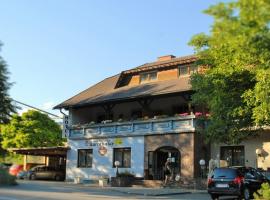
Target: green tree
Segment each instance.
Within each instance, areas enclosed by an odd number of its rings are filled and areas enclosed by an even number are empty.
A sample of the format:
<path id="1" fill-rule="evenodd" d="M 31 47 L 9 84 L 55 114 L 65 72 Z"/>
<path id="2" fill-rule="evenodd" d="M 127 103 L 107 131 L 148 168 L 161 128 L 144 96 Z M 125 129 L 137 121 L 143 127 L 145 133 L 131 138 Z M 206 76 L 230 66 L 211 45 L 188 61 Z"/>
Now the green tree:
<path id="1" fill-rule="evenodd" d="M 11 103 L 12 100 L 11 99 L 9 96 L 8 92 L 12 84 L 9 82 L 8 81 L 8 77 L 9 73 L 8 72 L 6 63 L 0 55 L 0 124 L 5 123 L 7 123 L 11 115 L 11 114 L 15 112 L 15 108 L 14 107 Z M 1 48 L 1 43 L 0 46 Z"/>
<path id="2" fill-rule="evenodd" d="M 269 183 L 263 183 L 261 186 L 261 187 L 258 191 L 254 193 L 254 198 L 257 200 L 261 199 L 262 200 L 270 200 L 270 187 Z"/>
<path id="3" fill-rule="evenodd" d="M 34 147 L 43 147 L 56 146 L 63 145 L 63 140 L 61 137 L 61 130 L 59 125 L 45 114 L 39 112 L 34 110 L 29 110 L 20 116 L 16 114 L 12 116 L 9 123 L 1 126 L 2 144 L 3 149 L 11 148 Z"/>
<path id="4" fill-rule="evenodd" d="M 238 143 L 247 137 L 256 134 L 252 129 L 256 126 L 270 125 L 270 82 L 269 78 L 270 72 L 270 33 L 269 29 L 270 15 L 270 0 L 239 0 L 235 2 L 222 3 L 209 7 L 204 13 L 213 16 L 214 22 L 208 35 L 203 33 L 194 36 L 189 44 L 194 46 L 195 51 L 199 58 L 198 64 L 207 68 L 203 73 L 199 73 L 192 76 L 191 81 L 192 86 L 195 93 L 192 98 L 194 104 L 200 105 L 208 108 L 211 114 L 208 124 L 204 130 L 209 139 L 217 142 Z"/>

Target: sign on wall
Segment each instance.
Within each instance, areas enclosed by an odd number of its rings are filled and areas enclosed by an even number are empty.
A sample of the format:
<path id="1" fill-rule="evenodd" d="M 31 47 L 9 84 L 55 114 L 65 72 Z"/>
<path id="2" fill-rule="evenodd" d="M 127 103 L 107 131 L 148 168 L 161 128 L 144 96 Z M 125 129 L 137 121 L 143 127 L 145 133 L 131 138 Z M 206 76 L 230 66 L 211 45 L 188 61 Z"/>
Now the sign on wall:
<path id="1" fill-rule="evenodd" d="M 107 139 L 109 140 L 89 140 L 85 141 L 85 145 L 90 147 L 94 147 L 107 146 L 114 146 L 114 144 L 113 140 Z"/>
<path id="2" fill-rule="evenodd" d="M 69 135 L 69 128 L 68 130 L 69 124 L 69 118 L 66 114 L 65 116 L 64 114 L 63 123 L 62 138 L 67 138 Z"/>
<path id="3" fill-rule="evenodd" d="M 102 156 L 106 155 L 107 151 L 107 148 L 104 146 L 100 146 L 98 151 L 101 156 Z"/>
<path id="4" fill-rule="evenodd" d="M 123 142 L 122 138 L 115 138 L 114 141 L 115 145 L 122 145 L 123 143 Z"/>

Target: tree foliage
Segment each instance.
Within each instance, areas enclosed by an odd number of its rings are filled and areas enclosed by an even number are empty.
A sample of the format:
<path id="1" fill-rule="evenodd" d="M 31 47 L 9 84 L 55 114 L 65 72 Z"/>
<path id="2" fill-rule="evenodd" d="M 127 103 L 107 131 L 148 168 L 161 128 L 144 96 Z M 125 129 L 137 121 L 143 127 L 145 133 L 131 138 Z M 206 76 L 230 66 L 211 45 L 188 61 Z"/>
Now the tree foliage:
<path id="1" fill-rule="evenodd" d="M 61 137 L 61 131 L 60 126 L 46 115 L 34 110 L 30 110 L 22 114 L 22 116 L 16 115 L 18 114 L 13 115 L 9 123 L 1 126 L 2 144 L 3 149 L 11 148 L 34 147 L 41 147 L 58 146 L 63 144 L 63 141 Z"/>
<path id="2" fill-rule="evenodd" d="M 254 134 L 254 126 L 270 125 L 270 81 L 269 77 L 270 73 L 270 33 L 269 29 L 270 15 L 270 0 L 239 0 L 236 2 L 222 3 L 209 7 L 204 13 L 213 16 L 214 22 L 208 35 L 203 33 L 194 36 L 190 42 L 199 58 L 198 64 L 206 67 L 207 69 L 204 73 L 192 75 L 191 83 L 195 93 L 192 98 L 195 104 L 207 107 L 211 114 L 210 120 L 205 132 L 210 140 L 218 142 L 234 143 L 238 143 L 247 137 Z"/>
<path id="3" fill-rule="evenodd" d="M 256 192 L 254 194 L 255 199 L 257 200 L 261 199 L 262 200 L 270 200 L 270 187 L 269 183 L 264 183 L 260 186 L 262 187 Z"/>
<path id="4" fill-rule="evenodd" d="M 9 73 L 8 72 L 6 63 L 0 55 L 0 124 L 5 123 L 7 123 L 9 119 L 11 114 L 15 112 L 15 109 L 11 103 L 11 99 L 8 93 L 9 90 L 12 84 L 8 82 L 8 77 Z M 0 46 L 1 48 L 1 43 Z"/>

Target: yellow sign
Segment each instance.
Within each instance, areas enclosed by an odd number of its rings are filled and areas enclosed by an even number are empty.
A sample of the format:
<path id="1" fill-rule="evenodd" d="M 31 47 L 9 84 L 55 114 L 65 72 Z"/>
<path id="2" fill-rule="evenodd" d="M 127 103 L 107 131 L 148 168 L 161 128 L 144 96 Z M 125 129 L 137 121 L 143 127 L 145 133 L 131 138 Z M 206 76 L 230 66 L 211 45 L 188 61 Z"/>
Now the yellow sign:
<path id="1" fill-rule="evenodd" d="M 124 143 L 123 142 L 121 138 L 115 138 L 114 140 L 114 144 L 116 145 L 120 145 Z"/>

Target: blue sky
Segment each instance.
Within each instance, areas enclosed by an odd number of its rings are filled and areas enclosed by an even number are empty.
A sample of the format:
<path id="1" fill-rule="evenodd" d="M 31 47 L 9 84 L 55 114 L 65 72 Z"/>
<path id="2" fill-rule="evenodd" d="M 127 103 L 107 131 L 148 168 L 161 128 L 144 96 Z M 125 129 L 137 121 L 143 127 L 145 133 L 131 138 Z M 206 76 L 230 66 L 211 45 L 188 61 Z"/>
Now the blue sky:
<path id="1" fill-rule="evenodd" d="M 208 32 L 212 22 L 212 18 L 202 13 L 204 9 L 218 2 L 218 0 L 129 0 L 10 0 L 0 0 L 1 5 L 0 20 L 0 39 L 4 45 L 0 54 L 7 61 L 10 74 L 10 81 L 15 83 L 10 91 L 11 97 L 19 101 L 44 109 L 51 112 L 51 107 L 65 100 L 105 78 L 116 74 L 126 69 L 132 68 L 145 63 L 155 61 L 158 56 L 172 54 L 178 56 L 190 55 L 194 51 L 186 44 L 195 33 Z"/>

